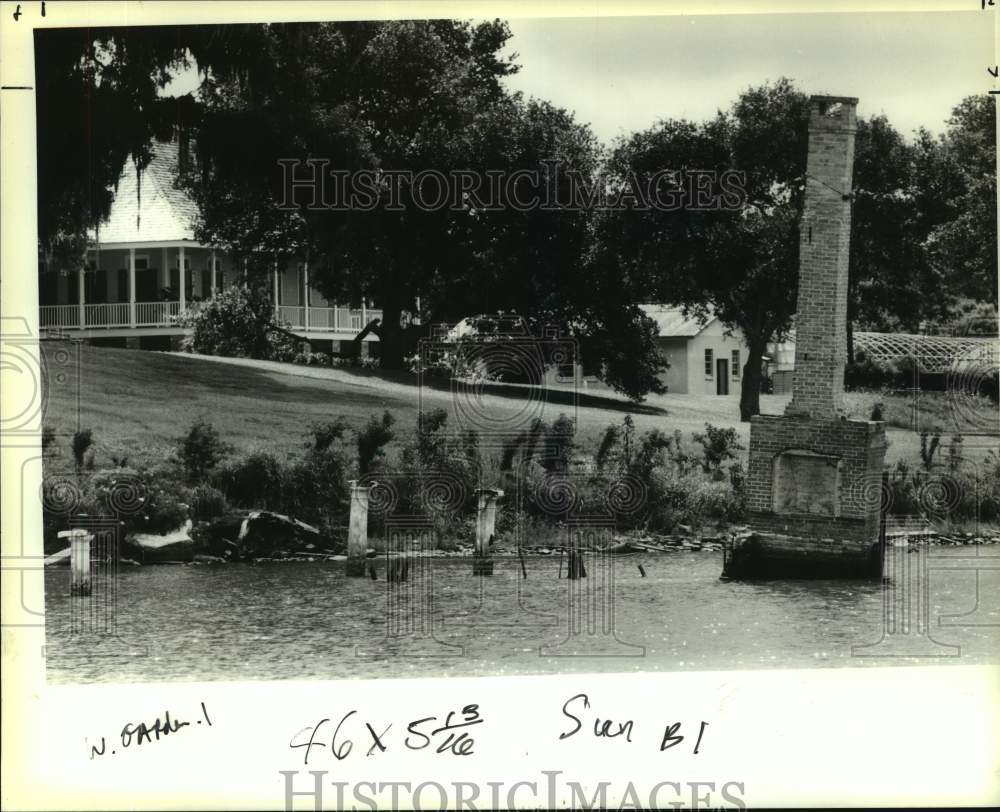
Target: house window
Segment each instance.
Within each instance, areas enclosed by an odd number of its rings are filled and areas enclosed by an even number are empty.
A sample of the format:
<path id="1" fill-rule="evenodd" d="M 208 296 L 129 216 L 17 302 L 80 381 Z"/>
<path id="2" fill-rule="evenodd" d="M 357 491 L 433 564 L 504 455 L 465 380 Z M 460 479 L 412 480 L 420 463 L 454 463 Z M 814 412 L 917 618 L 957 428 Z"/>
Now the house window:
<path id="1" fill-rule="evenodd" d="M 713 353 L 713 349 L 706 349 L 704 352 L 704 373 L 706 378 L 713 378 L 713 368 L 714 364 Z"/>
<path id="2" fill-rule="evenodd" d="M 740 370 L 741 366 L 740 361 L 740 350 L 734 349 L 731 354 L 732 379 L 740 379 Z"/>
<path id="3" fill-rule="evenodd" d="M 135 265 L 136 271 L 143 271 L 148 269 L 149 265 L 149 255 L 141 255 L 137 254 L 135 258 Z"/>

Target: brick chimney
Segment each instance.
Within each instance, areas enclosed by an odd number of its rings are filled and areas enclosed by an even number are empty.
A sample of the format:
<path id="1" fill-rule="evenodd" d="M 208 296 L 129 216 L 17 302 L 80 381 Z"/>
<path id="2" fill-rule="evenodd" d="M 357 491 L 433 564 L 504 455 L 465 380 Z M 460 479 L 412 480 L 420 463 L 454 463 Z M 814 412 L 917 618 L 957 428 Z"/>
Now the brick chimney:
<path id="1" fill-rule="evenodd" d="M 750 535 L 727 550 L 724 577 L 881 577 L 882 551 L 879 534 L 885 435 L 883 422 L 844 418 L 843 385 L 846 348 L 850 205 L 857 99 L 814 95 L 811 100 L 805 204 L 800 229 L 800 263 L 793 398 L 783 415 L 755 415 L 751 421 L 747 485 Z"/>
<path id="2" fill-rule="evenodd" d="M 803 217 L 800 229 L 799 280 L 792 399 L 786 409 L 785 415 L 829 419 L 843 414 L 843 379 L 847 353 L 847 312 L 852 174 L 856 125 L 856 98 L 812 95 L 808 131 L 807 179 Z"/>

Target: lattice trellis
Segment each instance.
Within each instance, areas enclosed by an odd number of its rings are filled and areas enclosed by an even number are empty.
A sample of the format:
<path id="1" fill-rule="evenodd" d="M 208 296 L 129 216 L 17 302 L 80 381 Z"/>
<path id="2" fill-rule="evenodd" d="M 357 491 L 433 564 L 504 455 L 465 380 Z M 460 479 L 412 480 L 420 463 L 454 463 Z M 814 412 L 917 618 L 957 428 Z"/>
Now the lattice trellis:
<path id="1" fill-rule="evenodd" d="M 907 357 L 915 359 L 922 371 L 929 373 L 942 373 L 974 370 L 978 372 L 985 372 L 997 369 L 1000 364 L 1000 341 L 995 338 L 892 333 L 856 332 L 854 336 L 855 355 L 863 353 L 866 358 L 875 361 L 894 361 Z"/>

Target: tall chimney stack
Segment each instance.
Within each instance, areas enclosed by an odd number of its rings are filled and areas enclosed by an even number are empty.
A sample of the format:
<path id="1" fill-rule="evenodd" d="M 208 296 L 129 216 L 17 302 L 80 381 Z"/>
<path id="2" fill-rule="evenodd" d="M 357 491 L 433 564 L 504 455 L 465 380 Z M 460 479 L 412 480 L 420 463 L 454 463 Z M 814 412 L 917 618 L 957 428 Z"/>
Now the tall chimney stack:
<path id="1" fill-rule="evenodd" d="M 812 95 L 808 131 L 807 178 L 803 216 L 800 231 L 799 278 L 793 382 L 793 396 L 784 413 L 789 416 L 828 419 L 843 415 L 843 380 L 847 354 L 847 308 L 850 238 L 851 193 L 856 125 L 856 98 Z"/>
<path id="2" fill-rule="evenodd" d="M 755 415 L 751 420 L 747 484 L 749 533 L 733 540 L 725 552 L 723 578 L 814 577 L 881 578 L 884 548 L 879 533 L 886 433 L 882 421 L 848 419 L 844 413 L 843 380 L 846 352 L 850 209 L 857 99 L 814 95 L 811 102 L 805 200 L 800 230 L 800 264 L 793 395 L 784 415 Z"/>

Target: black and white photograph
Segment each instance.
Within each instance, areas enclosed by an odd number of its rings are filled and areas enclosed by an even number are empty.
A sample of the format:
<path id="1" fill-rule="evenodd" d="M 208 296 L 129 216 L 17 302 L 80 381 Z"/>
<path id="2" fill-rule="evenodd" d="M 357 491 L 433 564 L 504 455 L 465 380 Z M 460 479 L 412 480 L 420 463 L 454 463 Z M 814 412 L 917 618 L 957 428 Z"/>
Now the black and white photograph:
<path id="1" fill-rule="evenodd" d="M 45 683 L 55 686 L 358 680 L 948 667 L 1000 666 L 1000 342 L 998 336 L 996 37 L 990 2 L 957 11 L 508 16 L 471 4 L 469 14 L 340 20 L 337 14 L 271 22 L 47 25 L 32 32 L 38 270 L 3 268 L 4 288 L 38 289 L 26 333 L 40 360 L 34 384 L 5 348 L 5 379 L 41 388 L 41 407 L 8 399 L 3 428 L 37 441 L 40 485 L 4 471 L 20 516 L 42 516 L 16 542 L 43 555 Z M 599 726 L 587 693 L 569 694 L 558 715 L 566 735 L 631 736 L 631 723 Z M 709 800 L 661 793 L 660 804 L 745 809 L 740 789 L 718 783 Z M 715 732 L 693 721 L 659 743 L 699 752 Z M 60 3 L 3 4 L 3 15 L 56 15 Z M 307 735 L 306 763 L 331 756 Z M 3 207 L 36 205 L 5 186 Z M 464 706 L 461 724 L 481 722 L 477 705 Z M 210 703 L 189 717 L 213 726 Z"/>

